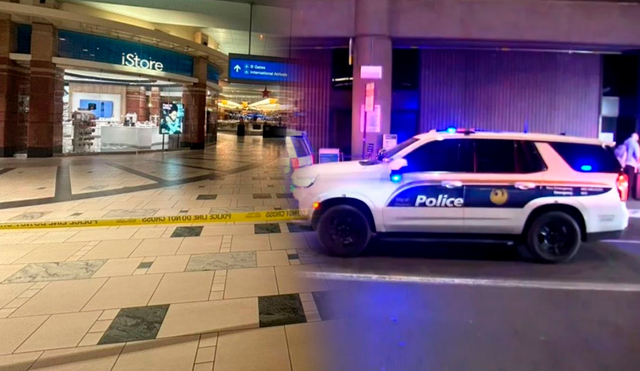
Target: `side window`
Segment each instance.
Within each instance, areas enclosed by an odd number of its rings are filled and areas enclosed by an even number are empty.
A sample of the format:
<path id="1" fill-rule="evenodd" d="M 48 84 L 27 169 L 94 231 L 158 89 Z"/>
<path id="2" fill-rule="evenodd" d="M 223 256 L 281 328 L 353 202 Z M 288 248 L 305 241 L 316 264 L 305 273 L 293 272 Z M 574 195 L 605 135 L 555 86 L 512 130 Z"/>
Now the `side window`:
<path id="1" fill-rule="evenodd" d="M 458 172 L 471 171 L 471 168 L 465 170 L 464 164 L 472 164 L 471 152 L 467 150 L 468 140 L 449 139 L 447 140 L 435 141 L 427 143 L 416 149 L 404 157 L 407 161 L 407 167 L 406 172 Z"/>
<path id="2" fill-rule="evenodd" d="M 516 173 L 520 174 L 537 172 L 545 170 L 545 166 L 533 143 L 524 141 L 479 139 L 475 141 L 475 171 L 478 173 L 493 173 L 497 174 Z"/>
<path id="3" fill-rule="evenodd" d="M 474 141 L 475 143 L 475 169 L 477 173 L 516 173 L 515 148 L 515 144 L 513 140 L 489 140 L 479 139 Z"/>
<path id="4" fill-rule="evenodd" d="M 547 170 L 547 167 L 537 149 L 535 143 L 528 141 L 516 142 L 517 149 L 516 156 L 518 167 L 519 173 L 528 173 L 539 172 Z"/>
<path id="5" fill-rule="evenodd" d="M 555 142 L 550 144 L 553 149 L 560 155 L 573 170 L 581 172 L 619 173 L 621 167 L 616 157 L 612 148 L 605 146 L 594 144 Z"/>

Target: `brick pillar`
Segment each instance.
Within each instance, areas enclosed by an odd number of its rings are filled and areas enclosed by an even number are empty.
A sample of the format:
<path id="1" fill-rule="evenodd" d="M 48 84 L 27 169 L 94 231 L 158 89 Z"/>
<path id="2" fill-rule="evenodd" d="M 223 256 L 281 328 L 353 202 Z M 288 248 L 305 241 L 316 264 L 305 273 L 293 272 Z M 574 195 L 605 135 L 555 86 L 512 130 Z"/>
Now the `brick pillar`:
<path id="1" fill-rule="evenodd" d="M 217 132 L 218 98 L 218 92 L 212 91 L 210 95 L 207 96 L 207 111 L 208 109 L 205 137 L 206 135 L 206 144 L 208 145 L 217 141 Z"/>
<path id="2" fill-rule="evenodd" d="M 149 118 L 149 110 L 147 100 L 146 92 L 144 87 L 127 87 L 126 96 L 126 113 L 136 113 L 139 121 L 147 121 Z"/>
<path id="3" fill-rule="evenodd" d="M 17 130 L 18 118 L 18 94 L 16 72 L 16 66 L 9 58 L 9 53 L 15 49 L 15 28 L 6 15 L 5 19 L 0 18 L 0 157 L 11 157 L 15 152 L 15 134 Z"/>
<path id="4" fill-rule="evenodd" d="M 184 88 L 183 95 L 183 102 L 185 109 L 185 121 L 183 127 L 183 134 L 181 137 L 181 147 L 188 147 L 192 149 L 203 149 L 205 142 L 206 93 L 207 63 L 205 58 L 196 58 L 194 69 L 194 77 L 198 78 L 198 82 Z"/>
<path id="5" fill-rule="evenodd" d="M 57 30 L 53 25 L 34 22 L 32 26 L 31 55 L 31 73 L 30 80 L 31 90 L 29 104 L 29 122 L 27 130 L 27 157 L 50 157 L 55 153 L 62 153 L 62 121 L 64 85 L 64 72 L 53 64 L 52 57 L 57 55 Z"/>
<path id="6" fill-rule="evenodd" d="M 161 100 L 160 89 L 157 87 L 152 87 L 151 92 L 149 99 L 150 104 L 149 113 L 150 116 L 160 116 L 161 114 Z"/>
<path id="7" fill-rule="evenodd" d="M 140 87 L 139 109 L 138 110 L 138 120 L 141 121 L 148 121 L 149 119 L 149 109 L 148 98 L 146 94 L 146 90 L 145 87 Z"/>

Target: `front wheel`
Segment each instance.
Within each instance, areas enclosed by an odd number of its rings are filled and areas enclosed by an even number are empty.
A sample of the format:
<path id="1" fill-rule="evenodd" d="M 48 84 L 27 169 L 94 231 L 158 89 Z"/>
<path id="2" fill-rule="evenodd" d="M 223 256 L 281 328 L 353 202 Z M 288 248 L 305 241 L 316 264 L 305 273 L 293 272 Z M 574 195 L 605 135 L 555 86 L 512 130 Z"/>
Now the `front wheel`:
<path id="1" fill-rule="evenodd" d="M 332 255 L 341 256 L 355 256 L 361 253 L 366 247 L 371 237 L 371 229 L 366 217 L 357 209 L 348 205 L 338 205 L 331 208 L 324 212 L 319 221 L 317 230 L 319 239 L 325 252 Z"/>
<path id="2" fill-rule="evenodd" d="M 581 242 L 581 231 L 579 226 L 575 220 L 568 214 L 561 212 L 549 212 L 539 216 L 534 220 L 526 234 L 527 249 L 534 259 L 546 263 L 563 263 L 572 259 L 576 254 L 579 249 Z"/>

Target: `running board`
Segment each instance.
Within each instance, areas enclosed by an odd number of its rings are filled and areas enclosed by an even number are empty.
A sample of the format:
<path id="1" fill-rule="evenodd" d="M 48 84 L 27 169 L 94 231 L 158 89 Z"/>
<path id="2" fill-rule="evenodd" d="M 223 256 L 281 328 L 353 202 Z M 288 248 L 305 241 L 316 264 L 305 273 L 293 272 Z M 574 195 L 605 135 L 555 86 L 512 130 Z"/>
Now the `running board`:
<path id="1" fill-rule="evenodd" d="M 502 244 L 513 245 L 517 243 L 519 236 L 507 235 L 487 235 L 469 234 L 462 237 L 458 234 L 442 234 L 420 233 L 379 233 L 375 236 L 383 241 L 405 242 L 409 241 L 414 242 L 437 242 L 460 243 L 469 243 L 494 244 L 498 243 Z"/>

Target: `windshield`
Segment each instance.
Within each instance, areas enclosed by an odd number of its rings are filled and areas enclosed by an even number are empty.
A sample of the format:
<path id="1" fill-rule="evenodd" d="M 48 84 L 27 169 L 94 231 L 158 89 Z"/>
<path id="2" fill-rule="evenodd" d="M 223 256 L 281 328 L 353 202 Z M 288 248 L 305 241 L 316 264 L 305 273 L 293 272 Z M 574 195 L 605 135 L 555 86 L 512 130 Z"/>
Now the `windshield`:
<path id="1" fill-rule="evenodd" d="M 419 140 L 416 138 L 410 138 L 389 150 L 384 152 L 383 154 L 383 158 L 388 159 L 392 159 L 395 155 L 411 145 L 417 142 Z"/>
<path id="2" fill-rule="evenodd" d="M 377 164 L 386 160 L 391 160 L 397 154 L 411 145 L 417 142 L 419 140 L 414 137 L 403 142 L 398 145 L 387 151 L 382 151 L 377 157 L 377 158 L 361 161 L 361 164 L 366 165 L 372 165 Z"/>

